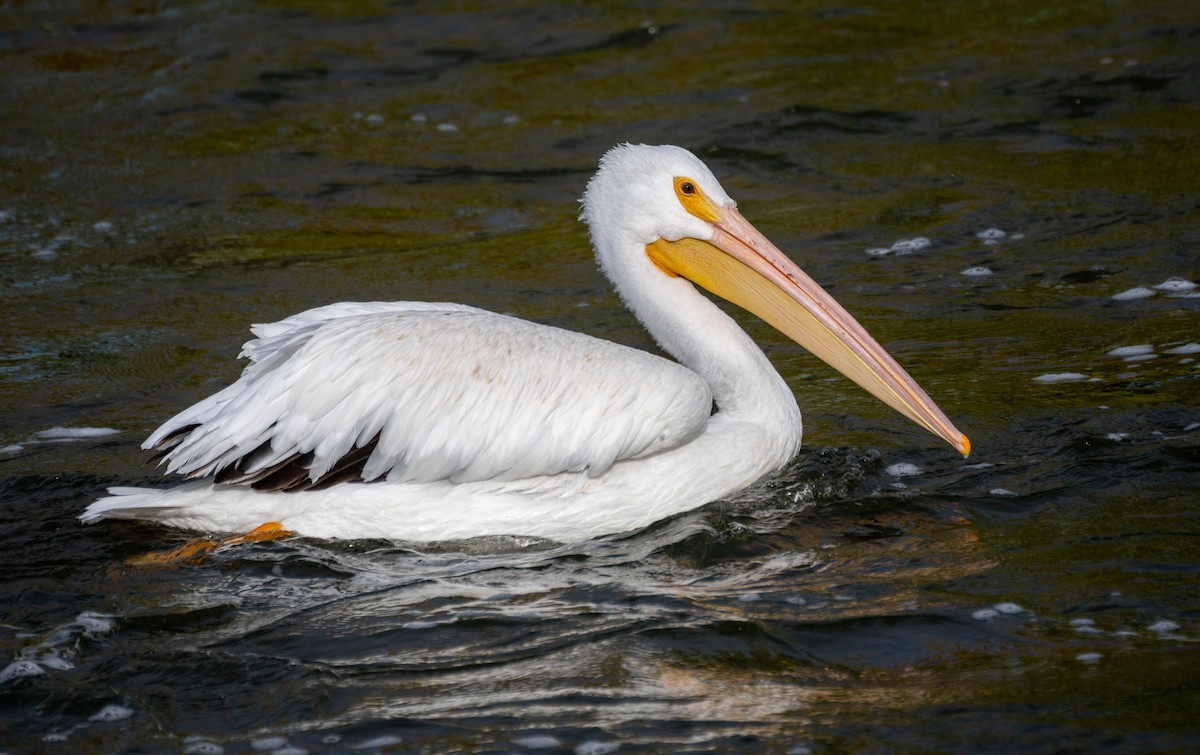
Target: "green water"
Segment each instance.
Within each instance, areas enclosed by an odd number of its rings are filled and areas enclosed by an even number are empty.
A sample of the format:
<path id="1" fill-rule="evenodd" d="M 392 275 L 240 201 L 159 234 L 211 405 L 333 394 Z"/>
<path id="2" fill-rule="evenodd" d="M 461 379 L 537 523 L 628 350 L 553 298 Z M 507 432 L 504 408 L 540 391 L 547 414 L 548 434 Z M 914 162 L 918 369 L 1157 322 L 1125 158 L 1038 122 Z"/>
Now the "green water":
<path id="1" fill-rule="evenodd" d="M 181 751 L 203 739 L 238 753 L 275 736 L 308 751 L 509 751 L 613 745 L 624 751 L 1190 752 L 1200 747 L 1199 621 L 1200 357 L 1171 351 L 1200 338 L 1200 288 L 1122 301 L 1113 295 L 1176 278 L 1199 280 L 1200 8 L 1186 2 L 970 3 L 555 4 L 399 3 L 13 4 L 0 7 L 0 307 L 0 409 L 1 665 L 54 651 L 73 666 L 0 682 L 0 750 Z M 161 483 L 138 445 L 163 419 L 235 379 L 247 327 L 334 300 L 456 300 L 653 349 L 594 267 L 576 202 L 601 153 L 619 141 L 681 144 L 704 158 L 748 217 L 857 316 L 971 437 L 976 453 L 965 463 L 752 317 L 742 320 L 798 393 L 808 446 L 793 466 L 743 496 L 621 538 L 526 552 L 295 542 L 257 545 L 190 567 L 149 574 L 123 565 L 126 556 L 179 543 L 188 535 L 141 524 L 78 525 L 74 516 L 108 485 Z M 41 443 L 35 434 L 56 426 L 113 428 L 120 434 L 74 443 Z M 931 244 L 909 255 L 867 253 L 918 236 Z M 82 611 L 114 617 L 108 632 L 77 629 Z M 118 722 L 89 720 L 107 703 L 133 711 Z M 1131 361 L 1110 351 L 1145 343 L 1154 357 Z M 1048 384 L 1035 378 L 1070 371 L 1083 380 Z M 888 473 L 901 461 L 921 469 L 913 478 Z"/>

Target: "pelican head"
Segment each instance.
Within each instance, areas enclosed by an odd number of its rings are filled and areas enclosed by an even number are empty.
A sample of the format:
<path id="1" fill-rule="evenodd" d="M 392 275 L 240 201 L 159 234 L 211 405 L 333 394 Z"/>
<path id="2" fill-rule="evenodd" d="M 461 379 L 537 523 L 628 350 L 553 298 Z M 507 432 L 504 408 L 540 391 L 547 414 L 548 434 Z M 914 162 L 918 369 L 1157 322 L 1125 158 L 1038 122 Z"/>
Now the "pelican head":
<path id="1" fill-rule="evenodd" d="M 970 443 L 920 387 L 841 305 L 738 213 L 737 207 L 705 164 L 688 151 L 675 146 L 625 145 L 612 148 L 603 158 L 582 199 L 582 219 L 589 225 L 599 265 L 625 297 L 638 283 L 660 277 L 684 279 L 757 315 L 900 413 L 952 445 L 965 456 L 970 453 Z"/>

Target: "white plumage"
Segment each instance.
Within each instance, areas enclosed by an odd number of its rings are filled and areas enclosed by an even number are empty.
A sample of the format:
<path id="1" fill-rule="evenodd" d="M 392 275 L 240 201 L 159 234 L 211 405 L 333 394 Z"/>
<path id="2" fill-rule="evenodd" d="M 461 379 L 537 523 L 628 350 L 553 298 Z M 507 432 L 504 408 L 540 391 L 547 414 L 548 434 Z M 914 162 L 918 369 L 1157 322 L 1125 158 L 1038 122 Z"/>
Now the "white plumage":
<path id="1" fill-rule="evenodd" d="M 409 302 L 332 304 L 255 328 L 241 355 L 251 361 L 237 382 L 168 420 L 143 445 L 163 453 L 167 470 L 200 480 L 164 490 L 117 488 L 85 510 L 82 519 L 143 518 L 209 531 L 247 531 L 269 520 L 304 535 L 334 538 L 380 537 L 424 541 L 507 534 L 570 540 L 636 528 L 734 492 L 787 462 L 799 448 L 802 422 L 794 398 L 762 353 L 730 318 L 695 289 L 693 280 L 755 311 L 915 420 L 966 451 L 965 439 L 855 321 L 742 219 L 716 179 L 700 161 L 681 148 L 625 145 L 607 153 L 582 202 L 600 265 L 631 310 L 678 363 L 596 338 L 455 304 Z"/>

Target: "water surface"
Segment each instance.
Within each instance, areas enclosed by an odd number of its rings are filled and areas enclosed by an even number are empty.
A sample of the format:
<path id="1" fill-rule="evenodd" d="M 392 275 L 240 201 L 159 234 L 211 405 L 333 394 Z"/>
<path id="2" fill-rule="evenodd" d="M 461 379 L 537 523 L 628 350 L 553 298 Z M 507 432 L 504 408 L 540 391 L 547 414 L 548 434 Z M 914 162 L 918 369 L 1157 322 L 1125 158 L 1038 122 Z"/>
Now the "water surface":
<path id="1" fill-rule="evenodd" d="M 0 112 L 0 247 L 5 328 L 0 335 L 0 647 L 0 748 L 14 752 L 421 751 L 1180 752 L 1200 749 L 1200 545 L 1200 296 L 1200 204 L 1200 10 L 1185 2 L 1010 3 L 620 5 L 386 3 L 18 4 L 0 14 L 4 107 Z M 683 144 L 708 162 L 749 218 L 857 315 L 974 441 L 966 462 L 752 318 L 742 320 L 796 391 L 805 414 L 806 448 L 792 465 L 743 494 L 639 531 L 572 545 L 506 540 L 435 545 L 297 540 L 225 549 L 202 562 L 168 569 L 133 568 L 127 558 L 184 542 L 191 534 L 139 523 L 77 524 L 76 514 L 107 486 L 161 484 L 138 444 L 162 420 L 234 379 L 247 326 L 337 300 L 457 300 L 653 349 L 594 268 L 576 203 L 600 153 L 621 141 Z M 54 428 L 111 428 L 116 434 L 64 439 Z"/>

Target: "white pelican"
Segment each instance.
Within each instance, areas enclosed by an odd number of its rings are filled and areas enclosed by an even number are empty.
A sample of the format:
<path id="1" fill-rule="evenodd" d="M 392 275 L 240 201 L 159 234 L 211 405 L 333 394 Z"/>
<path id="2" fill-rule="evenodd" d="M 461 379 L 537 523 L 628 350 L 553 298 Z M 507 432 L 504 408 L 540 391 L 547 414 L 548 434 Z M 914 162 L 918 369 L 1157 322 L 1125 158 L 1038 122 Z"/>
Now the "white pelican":
<path id="1" fill-rule="evenodd" d="M 607 152 L 583 195 L 581 219 L 588 225 L 599 265 L 641 324 L 678 363 L 610 342 L 457 304 L 437 303 L 337 303 L 254 328 L 242 354 L 251 360 L 237 382 L 166 421 L 142 446 L 159 451 L 170 472 L 196 479 L 167 490 L 114 488 L 84 511 L 81 519 L 140 518 L 205 531 L 244 532 L 274 521 L 290 532 L 322 538 L 383 538 L 426 542 L 491 535 L 526 535 L 567 542 L 637 528 L 739 491 L 792 459 L 801 445 L 801 416 L 792 392 L 761 351 L 735 322 L 696 289 L 696 284 L 756 314 L 911 420 L 968 454 L 969 442 L 912 379 L 840 305 L 744 219 L 709 169 L 690 152 L 675 146 L 621 145 Z"/>

